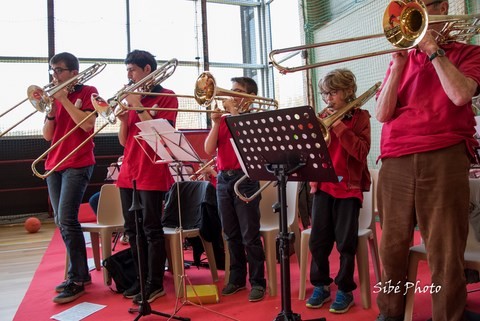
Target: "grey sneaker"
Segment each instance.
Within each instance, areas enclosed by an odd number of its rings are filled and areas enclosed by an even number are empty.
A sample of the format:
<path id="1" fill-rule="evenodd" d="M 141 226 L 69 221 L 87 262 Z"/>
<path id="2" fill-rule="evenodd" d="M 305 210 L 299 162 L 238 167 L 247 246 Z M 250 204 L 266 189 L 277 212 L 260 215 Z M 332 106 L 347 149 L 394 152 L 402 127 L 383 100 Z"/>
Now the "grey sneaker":
<path id="1" fill-rule="evenodd" d="M 83 284 L 77 284 L 73 281 L 69 281 L 66 285 L 63 291 L 53 298 L 53 302 L 60 304 L 68 303 L 69 302 L 73 301 L 85 293 L 84 286 Z"/>
<path id="2" fill-rule="evenodd" d="M 259 301 L 263 299 L 265 295 L 265 288 L 261 286 L 255 285 L 254 287 L 253 285 L 249 295 L 249 301 L 251 302 L 255 302 Z"/>
<path id="3" fill-rule="evenodd" d="M 234 294 L 241 290 L 245 289 L 247 287 L 243 286 L 237 285 L 230 283 L 229 283 L 223 288 L 222 293 L 222 295 L 225 296 L 233 295 Z"/>
<path id="4" fill-rule="evenodd" d="M 156 288 L 154 289 L 151 285 L 150 287 L 148 283 L 146 287 L 146 292 L 147 302 L 150 303 L 157 299 L 158 298 L 165 295 L 166 293 L 163 287 Z M 138 293 L 138 294 L 134 296 L 133 301 L 134 304 L 141 304 L 142 302 L 142 298 L 141 293 Z"/>
<path id="5" fill-rule="evenodd" d="M 59 293 L 63 292 L 66 286 L 69 282 L 72 282 L 68 279 L 63 282 L 55 287 L 55 291 L 58 293 Z M 83 286 L 91 284 L 91 278 L 90 280 L 83 282 Z"/>
<path id="6" fill-rule="evenodd" d="M 311 297 L 307 300 L 306 305 L 307 308 L 321 308 L 324 303 L 329 301 L 331 300 L 329 287 L 325 286 L 321 286 L 323 287 L 314 287 L 314 290 Z"/>

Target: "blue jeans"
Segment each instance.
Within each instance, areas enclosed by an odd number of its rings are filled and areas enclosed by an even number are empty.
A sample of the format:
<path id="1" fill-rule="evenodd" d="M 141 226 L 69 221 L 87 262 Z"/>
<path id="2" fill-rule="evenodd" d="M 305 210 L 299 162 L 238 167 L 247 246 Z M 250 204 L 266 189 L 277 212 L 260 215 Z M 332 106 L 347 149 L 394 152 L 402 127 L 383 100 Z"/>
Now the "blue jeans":
<path id="1" fill-rule="evenodd" d="M 89 204 L 93 211 L 94 211 L 95 215 L 97 215 L 97 212 L 99 200 L 100 192 L 96 192 L 96 193 L 92 195 L 89 199 Z"/>
<path id="2" fill-rule="evenodd" d="M 230 256 L 230 279 L 226 282 L 241 286 L 246 285 L 247 269 L 247 261 L 248 265 L 249 282 L 252 286 L 257 285 L 266 288 L 266 282 L 264 274 L 265 256 L 263 247 L 260 236 L 260 213 L 259 206 L 261 195 L 248 203 L 247 203 L 238 198 L 234 191 L 234 184 L 239 178 L 243 176 L 243 171 L 230 176 L 226 173 L 221 172 L 217 177 L 217 195 L 218 207 L 222 222 L 222 226 L 226 239 Z M 255 193 L 259 188 L 259 182 L 246 179 L 239 187 L 239 191 L 248 197 Z"/>
<path id="3" fill-rule="evenodd" d="M 87 259 L 85 240 L 78 218 L 79 208 L 94 168 L 94 164 L 83 168 L 71 168 L 60 171 L 53 172 L 47 179 L 48 191 L 54 213 L 55 224 L 59 227 L 66 249 L 69 258 L 67 278 L 77 282 L 84 282 L 90 280 Z"/>

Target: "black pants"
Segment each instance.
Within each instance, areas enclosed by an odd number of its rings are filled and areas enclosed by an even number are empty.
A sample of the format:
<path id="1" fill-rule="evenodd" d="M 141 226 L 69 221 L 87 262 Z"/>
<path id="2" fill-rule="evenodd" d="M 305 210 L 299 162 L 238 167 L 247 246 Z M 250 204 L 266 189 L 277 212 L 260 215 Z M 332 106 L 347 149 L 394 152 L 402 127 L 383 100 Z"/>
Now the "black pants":
<path id="1" fill-rule="evenodd" d="M 165 242 L 163 228 L 161 221 L 163 201 L 165 193 L 160 191 L 137 191 L 143 209 L 137 213 L 141 220 L 139 227 L 140 235 L 140 245 L 139 247 L 142 251 L 142 271 L 146 281 L 155 286 L 163 286 L 163 280 L 165 269 L 166 255 Z M 135 213 L 129 210 L 132 204 L 133 189 L 120 188 L 122 205 L 125 222 L 125 232 L 129 239 L 130 245 L 136 264 L 137 276 L 139 270 L 138 263 L 137 238 L 135 217 Z"/>
<path id="2" fill-rule="evenodd" d="M 360 200 L 356 198 L 339 199 L 335 198 L 324 192 L 319 191 L 314 195 L 313 204 L 311 232 L 309 246 L 312 256 L 310 275 L 311 284 L 317 287 L 329 285 L 334 281 L 330 276 L 329 257 L 333 249 L 334 241 L 340 256 L 340 266 L 335 281 L 340 291 L 350 292 L 357 288 L 353 278 L 355 265 L 355 258 L 358 241 L 358 222 L 360 206 Z"/>

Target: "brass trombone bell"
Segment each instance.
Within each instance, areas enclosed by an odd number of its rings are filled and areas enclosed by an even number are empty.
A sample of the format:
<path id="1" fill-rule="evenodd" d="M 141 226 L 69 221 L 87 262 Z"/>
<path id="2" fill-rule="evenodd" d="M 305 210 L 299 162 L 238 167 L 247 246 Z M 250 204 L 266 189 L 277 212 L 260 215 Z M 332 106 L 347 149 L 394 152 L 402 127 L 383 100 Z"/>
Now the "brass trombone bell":
<path id="1" fill-rule="evenodd" d="M 393 0 L 389 4 L 384 12 L 383 19 L 383 33 L 336 40 L 319 43 L 303 45 L 281 49 L 273 50 L 269 53 L 269 57 L 271 64 L 283 74 L 315 68 L 340 63 L 396 52 L 413 48 L 418 45 L 425 35 L 429 26 L 433 24 L 443 24 L 441 31 L 437 32 L 436 40 L 438 44 L 442 44 L 454 41 L 468 41 L 474 36 L 480 32 L 480 14 L 468 15 L 428 15 L 426 7 L 422 1 L 418 0 L 407 1 L 397 0 Z M 305 50 L 378 38 L 385 37 L 395 47 L 390 49 L 339 58 L 321 62 L 291 67 L 282 66 L 281 63 L 300 53 Z M 290 55 L 282 60 L 278 61 L 275 56 L 288 53 Z"/>
<path id="2" fill-rule="evenodd" d="M 82 84 L 95 76 L 99 73 L 106 67 L 106 63 L 95 63 L 95 64 L 86 69 L 70 79 L 60 84 L 56 85 L 52 83 L 43 88 L 35 85 L 32 85 L 27 88 L 27 95 L 30 102 L 38 111 L 43 112 L 49 113 L 51 109 L 53 101 L 53 96 L 58 92 L 66 88 L 68 91 L 72 91 L 75 85 Z"/>
<path id="3" fill-rule="evenodd" d="M 239 113 L 243 113 L 254 110 L 256 111 L 270 109 L 278 109 L 278 102 L 274 99 L 238 92 L 217 87 L 215 79 L 211 73 L 207 71 L 205 71 L 197 77 L 194 93 L 195 98 L 198 104 L 202 106 L 209 106 L 216 100 L 225 100 L 233 97 L 244 98 L 238 108 Z M 258 108 L 251 108 L 252 103 L 261 106 Z"/>

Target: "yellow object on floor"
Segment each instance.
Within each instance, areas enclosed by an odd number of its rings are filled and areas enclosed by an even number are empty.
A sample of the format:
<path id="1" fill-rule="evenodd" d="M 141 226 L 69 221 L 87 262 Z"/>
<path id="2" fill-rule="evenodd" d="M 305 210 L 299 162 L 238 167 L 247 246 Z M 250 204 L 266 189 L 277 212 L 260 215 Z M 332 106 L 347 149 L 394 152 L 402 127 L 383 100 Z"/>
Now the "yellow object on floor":
<path id="1" fill-rule="evenodd" d="M 219 302 L 219 297 L 217 288 L 215 284 L 211 284 L 207 285 L 187 285 L 187 299 L 193 303 L 202 304 L 211 304 Z"/>

